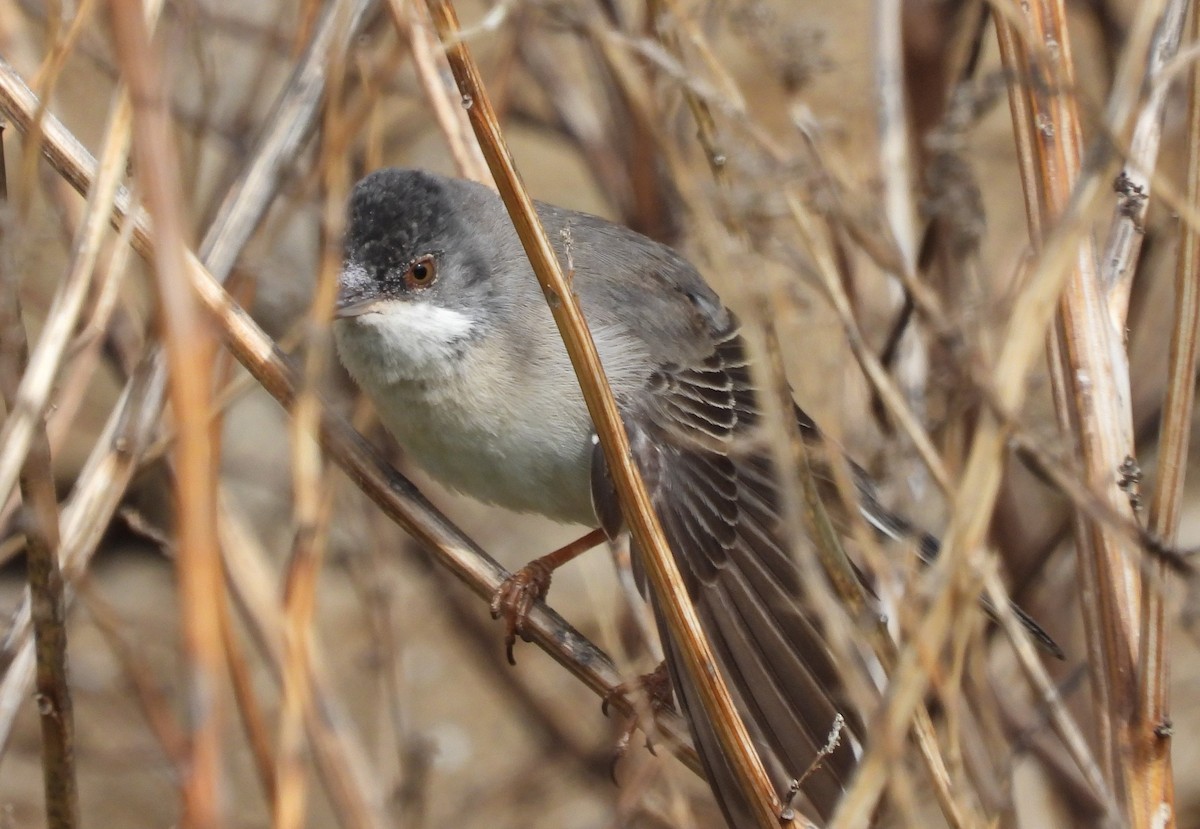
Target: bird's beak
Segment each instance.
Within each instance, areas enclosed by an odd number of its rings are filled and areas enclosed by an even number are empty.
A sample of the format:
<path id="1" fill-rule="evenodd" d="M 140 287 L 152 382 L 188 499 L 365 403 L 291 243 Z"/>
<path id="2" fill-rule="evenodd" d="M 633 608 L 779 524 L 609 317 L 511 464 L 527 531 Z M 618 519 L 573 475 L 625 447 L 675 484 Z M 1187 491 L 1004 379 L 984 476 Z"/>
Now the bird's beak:
<path id="1" fill-rule="evenodd" d="M 335 319 L 343 319 L 355 317 L 374 312 L 378 310 L 376 297 L 360 298 L 353 298 L 339 292 L 334 314 Z"/>
<path id="2" fill-rule="evenodd" d="M 360 302 L 351 302 L 347 305 L 343 305 L 339 301 L 334 311 L 334 319 L 348 319 L 351 317 L 359 317 L 377 310 L 374 306 L 374 300 L 365 300 Z"/>

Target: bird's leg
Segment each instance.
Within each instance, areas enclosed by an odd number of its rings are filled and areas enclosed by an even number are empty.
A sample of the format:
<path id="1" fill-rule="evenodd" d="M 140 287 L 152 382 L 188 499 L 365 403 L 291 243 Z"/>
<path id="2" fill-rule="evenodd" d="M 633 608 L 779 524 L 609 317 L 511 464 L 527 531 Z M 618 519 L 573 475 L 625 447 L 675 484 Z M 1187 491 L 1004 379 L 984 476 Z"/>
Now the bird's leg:
<path id="1" fill-rule="evenodd" d="M 650 730 L 641 723 L 641 713 L 648 712 L 652 718 L 662 711 L 672 708 L 672 688 L 666 662 L 662 661 L 653 671 L 618 686 L 606 695 L 602 707 L 603 714 L 607 717 L 612 702 L 619 697 L 629 701 L 634 709 L 634 714 L 617 742 L 610 769 L 610 775 L 616 783 L 616 766 L 626 754 L 633 734 L 639 727 L 649 736 Z M 654 754 L 654 745 L 647 736 L 647 748 Z"/>
<path id="2" fill-rule="evenodd" d="M 513 650 L 517 634 L 527 642 L 524 627 L 526 619 L 535 601 L 544 597 L 550 587 L 553 571 L 604 541 L 607 537 L 602 529 L 594 529 L 581 538 L 529 563 L 504 580 L 494 594 L 490 606 L 493 620 L 504 616 L 506 627 L 505 645 L 509 665 L 515 665 Z"/>

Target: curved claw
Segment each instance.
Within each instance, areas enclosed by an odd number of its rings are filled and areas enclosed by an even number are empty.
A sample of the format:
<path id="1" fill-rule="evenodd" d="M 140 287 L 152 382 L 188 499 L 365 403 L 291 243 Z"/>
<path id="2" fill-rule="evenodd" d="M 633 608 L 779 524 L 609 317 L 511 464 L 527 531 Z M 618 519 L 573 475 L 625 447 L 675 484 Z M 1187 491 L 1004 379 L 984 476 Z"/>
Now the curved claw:
<path id="1" fill-rule="evenodd" d="M 609 767 L 609 776 L 614 785 L 620 786 L 617 776 L 617 766 L 627 753 L 632 733 L 632 728 L 623 733 L 616 743 Z"/>
<path id="2" fill-rule="evenodd" d="M 612 703 L 619 698 L 625 699 L 634 694 L 645 695 L 644 701 L 652 717 L 662 710 L 671 708 L 672 692 L 665 662 L 659 664 L 654 671 L 618 686 L 606 695 L 602 703 L 602 712 L 605 716 L 609 715 Z M 635 713 L 630 719 L 622 735 L 618 738 L 610 768 L 610 776 L 616 785 L 616 765 L 628 752 L 630 742 L 634 731 L 641 727 L 640 714 L 647 709 L 635 705 Z M 657 752 L 649 730 L 642 728 L 646 735 L 646 748 L 652 755 L 657 756 Z"/>
<path id="3" fill-rule="evenodd" d="M 510 665 L 515 665 L 514 647 L 518 634 L 524 641 L 529 641 L 525 628 L 525 622 L 536 601 L 544 597 L 551 583 L 552 569 L 539 561 L 533 561 L 506 579 L 495 592 L 490 603 L 490 611 L 493 619 L 504 617 L 506 630 L 505 637 L 506 656 Z"/>

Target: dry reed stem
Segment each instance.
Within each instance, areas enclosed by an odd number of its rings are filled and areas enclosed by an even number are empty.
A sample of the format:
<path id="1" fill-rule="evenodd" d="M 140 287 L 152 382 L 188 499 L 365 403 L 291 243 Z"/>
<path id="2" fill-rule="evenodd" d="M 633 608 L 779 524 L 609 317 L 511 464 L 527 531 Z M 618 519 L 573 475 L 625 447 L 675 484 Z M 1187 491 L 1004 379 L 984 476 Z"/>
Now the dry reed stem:
<path id="1" fill-rule="evenodd" d="M 342 420 L 326 410 L 322 425 L 322 441 L 328 454 L 381 509 L 477 595 L 489 599 L 510 574 L 475 545 L 424 499 L 378 452 Z M 200 297 L 221 328 L 231 351 L 260 384 L 286 408 L 293 401 L 292 367 L 267 336 L 221 289 L 218 281 L 194 256 L 189 256 L 190 273 Z M 134 438 L 150 433 L 144 423 L 156 423 L 145 404 L 150 373 L 147 369 L 126 393 L 109 423 L 99 445 L 108 448 L 122 426 L 129 430 L 119 443 L 120 452 L 96 452 L 79 478 L 88 483 L 87 511 L 80 510 L 82 528 L 105 527 L 108 521 L 93 517 L 98 514 L 111 515 L 109 484 L 124 473 Z M 546 606 L 538 604 L 529 617 L 525 627 L 532 640 L 602 698 L 610 696 L 624 681 L 606 655 Z M 78 189 L 87 190 L 96 163 L 59 121 L 47 116 L 44 154 L 55 170 Z M 37 103 L 14 70 L 0 58 L 0 107 L 22 130 L 29 125 Z M 685 725 L 679 716 L 661 712 L 656 719 L 657 732 L 691 769 L 700 771 Z M 23 650 L 15 665 L 0 691 L 0 738 L 5 735 L 20 694 L 23 673 L 32 665 L 32 652 Z M 136 212 L 132 245 L 144 257 L 152 250 L 153 239 L 143 212 Z M 119 190 L 114 209 L 114 221 L 119 223 L 129 211 L 129 194 Z M 633 710 L 619 698 L 613 706 L 627 716 Z M 266 190 L 247 191 L 247 197 L 265 197 Z M 96 537 L 78 546 L 94 549 Z"/>
<path id="2" fill-rule="evenodd" d="M 68 680 L 64 587 L 58 559 L 59 539 L 59 511 L 51 464 L 52 455 L 45 425 L 38 417 L 19 479 L 26 541 L 26 565 L 35 643 L 37 701 L 41 729 L 43 784 L 48 829 L 73 829 L 79 822 L 78 788 L 76 779 L 73 705 Z M 21 313 L 18 279 L 11 256 L 12 241 L 6 238 L 9 228 L 0 226 L 0 391 L 10 414 L 14 410 L 21 376 L 28 364 L 28 345 Z M 3 125 L 0 125 L 0 208 L 9 209 L 6 166 L 3 155 Z"/>
<path id="3" fill-rule="evenodd" d="M 1189 4 L 1186 0 L 1168 0 L 1160 17 L 1146 62 L 1144 86 L 1148 95 L 1138 114 L 1123 166 L 1114 185 L 1117 201 L 1101 259 L 1103 284 L 1108 294 L 1109 313 L 1119 325 L 1127 318 L 1130 293 L 1145 231 L 1144 224 L 1149 208 L 1152 178 L 1156 164 L 1170 84 L 1157 82 L 1178 50 Z"/>
<path id="4" fill-rule="evenodd" d="M 1010 414 L 1018 410 L 1026 397 L 1025 378 L 1040 350 L 1039 346 L 1086 227 L 1086 219 L 1100 195 L 1099 178 L 1094 170 L 1078 187 L 1061 220 L 1048 236 L 1043 251 L 1017 295 L 994 367 L 991 396 L 996 411 L 1009 414 L 1000 418 L 990 409 L 981 415 L 960 481 L 951 504 L 953 509 L 942 552 L 926 577 L 933 590 L 932 604 L 910 642 L 903 647 L 885 705 L 870 730 L 876 741 L 869 747 L 856 778 L 831 825 L 839 827 L 866 827 L 887 778 L 887 755 L 902 738 L 915 706 L 919 703 L 928 679 L 924 664 L 932 660 L 947 639 L 956 620 L 978 596 L 969 586 L 999 488 Z"/>
<path id="5" fill-rule="evenodd" d="M 876 46 L 875 72 L 876 112 L 879 139 L 879 175 L 882 181 L 883 217 L 904 274 L 915 275 L 918 255 L 916 221 L 913 199 L 915 191 L 912 171 L 918 154 L 913 152 L 909 140 L 910 126 L 906 99 L 902 47 L 901 0 L 873 0 L 873 41 Z M 929 355 L 916 327 L 909 325 L 900 335 L 895 372 L 906 402 L 919 421 L 924 421 L 926 385 L 928 381 Z M 894 271 L 886 274 L 893 305 L 898 309 L 903 301 L 902 282 L 907 281 Z M 914 468 L 909 483 L 911 489 L 918 492 L 928 486 L 919 468 Z"/>
<path id="6" fill-rule="evenodd" d="M 1128 367 L 1119 330 L 1124 318 L 1112 318 L 1092 247 L 1081 246 L 1075 267 L 1061 299 L 1056 348 L 1051 348 L 1051 376 L 1061 425 L 1078 439 L 1085 482 L 1122 515 L 1130 517 L 1129 501 L 1117 485 L 1118 472 L 1126 458 L 1133 456 Z M 1142 588 L 1139 569 L 1121 535 L 1112 527 L 1079 514 L 1076 519 L 1077 553 L 1085 586 L 1094 588 L 1095 611 L 1085 614 L 1090 653 L 1103 657 L 1090 663 L 1101 706 L 1101 722 L 1108 717 L 1106 753 L 1112 782 L 1134 827 L 1150 826 L 1153 819 L 1147 798 L 1158 800 L 1134 782 L 1133 744 L 1138 738 L 1134 726 Z M 1053 47 L 1034 50 L 1036 65 L 1045 67 L 1042 87 L 1029 90 L 1036 129 L 1034 140 L 1040 159 L 1037 184 L 1048 223 L 1054 223 L 1067 206 L 1083 166 L 1082 132 L 1074 94 L 1075 82 L 1064 7 L 1058 2 L 1047 0 L 1026 6 L 1031 42 Z"/>
<path id="7" fill-rule="evenodd" d="M 1014 11 L 1005 7 L 994 11 L 994 16 L 1002 62 L 1008 72 L 1008 94 L 1029 236 L 1035 246 L 1043 237 L 1047 223 L 1045 215 L 1045 196 L 1040 185 L 1039 150 L 1035 143 L 1037 132 L 1033 99 L 1028 91 L 1034 71 L 1033 59 L 1018 32 Z M 1091 675 L 1095 711 L 1095 733 L 1100 746 L 1111 746 L 1113 727 L 1110 715 L 1109 685 L 1097 681 L 1097 673 Z M 1094 571 L 1090 568 L 1081 568 L 1080 603 L 1086 626 L 1090 629 L 1100 629 L 1098 593 L 1093 580 Z M 1051 334 L 1046 341 L 1049 372 L 1053 378 L 1052 387 L 1056 390 L 1065 388 L 1059 339 Z M 1085 637 L 1088 664 L 1101 665 L 1104 658 L 1098 637 Z M 1100 758 L 1106 781 L 1112 784 L 1112 754 L 1102 750 Z M 1082 515 L 1078 512 L 1072 516 L 1077 538 L 1082 536 Z"/>
<path id="8" fill-rule="evenodd" d="M 116 50 L 133 104 L 133 152 L 156 238 L 153 263 L 169 379 L 169 396 L 179 433 L 174 452 L 179 541 L 177 559 L 184 652 L 188 665 L 188 705 L 191 732 L 189 764 L 183 782 L 183 824 L 192 829 L 215 829 L 225 823 L 220 812 L 221 764 L 219 689 L 225 661 L 218 619 L 224 596 L 215 526 L 216 456 L 209 424 L 213 361 L 217 345 L 188 283 L 178 162 L 162 80 L 161 57 L 146 29 L 140 0 L 111 0 L 111 10 Z"/>
<path id="9" fill-rule="evenodd" d="M 427 0 L 432 19 L 443 42 L 476 135 L 566 345 L 622 504 L 623 517 L 642 553 L 646 571 L 669 630 L 682 650 L 685 669 L 699 691 L 704 709 L 758 823 L 764 829 L 794 824 L 770 781 L 721 678 L 671 552 L 635 466 L 625 431 L 581 310 L 560 269 L 558 261 L 516 172 L 476 67 L 465 44 L 459 40 L 459 28 L 453 8 L 447 0 Z"/>
<path id="10" fill-rule="evenodd" d="M 1148 530 L 1167 544 L 1174 544 L 1178 531 L 1194 410 L 1195 382 L 1200 332 L 1200 229 L 1193 221 L 1183 221 L 1175 275 L 1175 310 L 1170 343 L 1167 386 L 1162 415 L 1157 466 L 1148 519 Z M 1145 807 L 1155 819 L 1163 814 L 1163 807 L 1173 811 L 1174 791 L 1170 749 L 1171 735 L 1168 702 L 1167 628 L 1163 595 L 1167 573 L 1165 563 L 1157 562 L 1144 577 L 1139 678 L 1134 738 L 1133 787 L 1144 793 Z M 1186 145 L 1189 149 L 1186 176 L 1186 200 L 1192 212 L 1200 208 L 1200 65 L 1193 61 L 1190 69 Z M 1191 41 L 1200 44 L 1200 9 L 1192 8 Z M 1172 814 L 1163 825 L 1175 822 Z"/>

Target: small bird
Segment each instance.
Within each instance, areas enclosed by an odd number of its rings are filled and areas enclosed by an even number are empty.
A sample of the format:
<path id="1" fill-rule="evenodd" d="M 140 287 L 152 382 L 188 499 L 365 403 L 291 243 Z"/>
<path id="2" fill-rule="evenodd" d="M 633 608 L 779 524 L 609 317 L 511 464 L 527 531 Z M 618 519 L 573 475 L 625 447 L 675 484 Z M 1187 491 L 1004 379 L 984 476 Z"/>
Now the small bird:
<path id="1" fill-rule="evenodd" d="M 539 203 L 536 208 L 561 261 L 571 260 L 573 283 L 627 430 L 634 456 L 725 681 L 780 797 L 819 819 L 829 819 L 860 754 L 861 725 L 841 691 L 838 672 L 817 623 L 805 611 L 803 586 L 784 540 L 775 470 L 756 431 L 762 418 L 737 320 L 689 262 L 669 247 L 596 216 Z M 619 508 L 572 365 L 514 228 L 498 195 L 483 185 L 415 170 L 384 169 L 357 183 L 349 204 L 334 334 L 341 361 L 373 402 L 382 421 L 414 461 L 441 482 L 486 503 L 603 529 L 612 538 L 622 530 Z M 751 812 L 660 617 L 660 631 L 676 703 L 689 723 L 711 787 L 730 827 L 752 825 Z M 936 541 L 881 508 L 862 472 L 855 466 L 862 513 L 881 533 L 912 539 L 928 554 L 936 553 Z M 820 441 L 814 423 L 797 407 L 797 424 L 808 440 Z M 836 747 L 826 745 L 837 721 L 847 724 Z M 789 785 L 802 778 L 801 792 L 789 794 Z"/>

